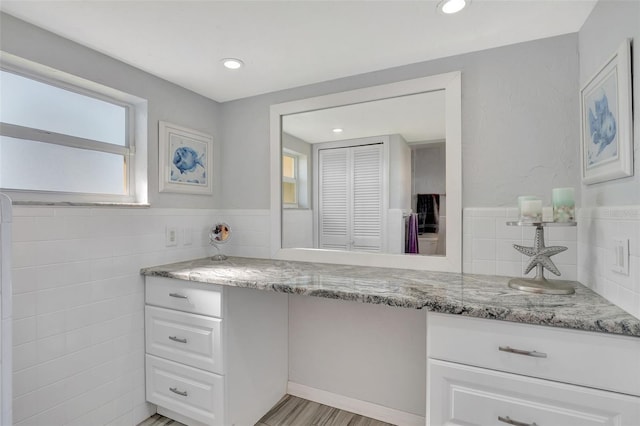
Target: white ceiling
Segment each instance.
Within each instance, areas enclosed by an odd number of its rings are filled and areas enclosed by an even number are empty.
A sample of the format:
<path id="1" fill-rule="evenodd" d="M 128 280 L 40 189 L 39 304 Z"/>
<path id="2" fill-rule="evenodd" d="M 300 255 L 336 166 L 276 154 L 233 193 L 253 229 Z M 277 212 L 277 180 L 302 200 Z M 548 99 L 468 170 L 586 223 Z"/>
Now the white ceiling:
<path id="1" fill-rule="evenodd" d="M 436 11 L 437 0 L 353 1 L 130 1 L 125 0 L 103 1 L 31 1 L 1 0 L 0 10 L 220 102 L 423 61 L 535 39 L 578 32 L 597 0 L 472 0 L 470 7 L 457 15 L 445 16 Z M 226 57 L 238 57 L 246 63 L 245 67 L 235 72 L 222 68 L 220 60 Z"/>
<path id="2" fill-rule="evenodd" d="M 446 138 L 445 125 L 445 92 L 437 91 L 393 98 L 290 115 L 283 117 L 283 131 L 309 143 L 316 143 L 381 135 L 400 134 L 408 142 L 441 142 Z M 343 133 L 333 133 L 333 128 L 343 128 Z"/>

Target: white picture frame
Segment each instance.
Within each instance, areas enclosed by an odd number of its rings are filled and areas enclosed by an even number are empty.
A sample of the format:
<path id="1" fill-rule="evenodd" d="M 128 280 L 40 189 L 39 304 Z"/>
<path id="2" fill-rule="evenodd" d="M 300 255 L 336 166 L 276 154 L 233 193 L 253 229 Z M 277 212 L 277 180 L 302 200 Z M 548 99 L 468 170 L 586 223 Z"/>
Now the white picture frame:
<path id="1" fill-rule="evenodd" d="M 159 191 L 176 193 L 210 195 L 212 194 L 213 156 L 213 139 L 211 135 L 164 121 L 159 121 Z"/>
<path id="2" fill-rule="evenodd" d="M 631 43 L 628 38 L 620 46 L 615 53 L 581 89 L 580 93 L 581 121 L 581 153 L 582 181 L 587 185 L 627 177 L 633 175 L 633 137 L 631 75 Z"/>

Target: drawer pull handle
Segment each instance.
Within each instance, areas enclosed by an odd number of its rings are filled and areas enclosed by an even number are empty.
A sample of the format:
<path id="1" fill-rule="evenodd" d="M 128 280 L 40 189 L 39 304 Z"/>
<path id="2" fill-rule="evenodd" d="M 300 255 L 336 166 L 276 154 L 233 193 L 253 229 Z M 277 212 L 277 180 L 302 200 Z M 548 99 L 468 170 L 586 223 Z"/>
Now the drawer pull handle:
<path id="1" fill-rule="evenodd" d="M 533 357 L 542 358 L 547 358 L 547 354 L 545 353 L 534 351 L 530 351 L 515 349 L 508 346 L 499 346 L 499 351 L 507 352 L 516 354 L 520 355 L 524 355 Z"/>
<path id="2" fill-rule="evenodd" d="M 498 420 L 505 423 L 516 426 L 537 426 L 536 422 L 530 423 L 526 423 L 510 419 L 510 417 L 506 416 L 507 417 L 498 416 Z"/>
<path id="3" fill-rule="evenodd" d="M 177 293 L 169 293 L 169 296 L 172 297 L 182 299 L 188 299 L 188 297 Z"/>
<path id="4" fill-rule="evenodd" d="M 180 391 L 176 388 L 174 388 L 170 387 L 169 390 L 174 393 L 179 395 L 187 397 L 188 396 L 188 392 L 186 391 Z"/>
<path id="5" fill-rule="evenodd" d="M 168 338 L 173 341 L 181 343 L 187 343 L 187 339 L 185 338 L 179 338 L 176 336 L 169 336 Z"/>

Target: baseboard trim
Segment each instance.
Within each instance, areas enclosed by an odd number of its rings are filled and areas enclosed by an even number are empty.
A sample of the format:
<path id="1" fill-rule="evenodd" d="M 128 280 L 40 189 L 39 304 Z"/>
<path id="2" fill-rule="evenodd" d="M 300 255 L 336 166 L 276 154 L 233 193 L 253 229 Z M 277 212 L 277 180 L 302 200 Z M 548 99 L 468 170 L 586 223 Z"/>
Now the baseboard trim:
<path id="1" fill-rule="evenodd" d="M 287 392 L 288 394 L 361 415 L 392 424 L 403 426 L 425 426 L 425 418 L 420 416 L 380 405 L 352 398 L 289 381 L 287 384 Z"/>

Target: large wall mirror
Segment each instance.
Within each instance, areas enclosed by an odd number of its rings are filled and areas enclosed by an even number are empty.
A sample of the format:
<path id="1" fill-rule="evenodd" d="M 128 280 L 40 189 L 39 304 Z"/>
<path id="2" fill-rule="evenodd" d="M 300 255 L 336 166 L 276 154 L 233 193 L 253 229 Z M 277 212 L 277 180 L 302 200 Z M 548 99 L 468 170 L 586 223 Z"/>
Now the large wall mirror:
<path id="1" fill-rule="evenodd" d="M 274 105 L 271 109 L 272 257 L 282 259 L 461 272 L 461 101 L 460 72 L 454 72 Z"/>

